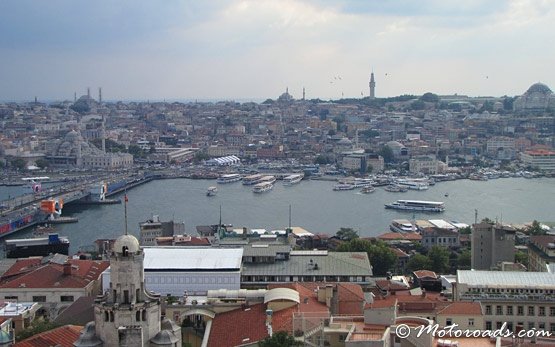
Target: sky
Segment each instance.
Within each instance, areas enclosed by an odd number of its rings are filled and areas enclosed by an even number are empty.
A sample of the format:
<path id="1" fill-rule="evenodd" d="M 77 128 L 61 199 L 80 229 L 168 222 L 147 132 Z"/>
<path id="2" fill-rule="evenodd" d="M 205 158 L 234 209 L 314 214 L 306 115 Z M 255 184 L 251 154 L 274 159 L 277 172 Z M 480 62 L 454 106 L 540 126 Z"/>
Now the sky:
<path id="1" fill-rule="evenodd" d="M 288 88 L 293 97 L 301 99 L 304 86 L 307 98 L 335 99 L 369 96 L 369 75 L 374 70 L 377 97 L 411 94 L 419 95 L 427 92 L 476 96 L 521 95 L 532 83 L 541 82 L 555 89 L 555 0 L 541 0 L 241 0 L 165 1 L 107 0 L 2 0 L 0 4 L 0 101 L 45 100 L 72 100 L 73 94 L 84 95 L 89 86 L 94 97 L 101 86 L 104 100 L 180 100 L 193 99 L 254 100 L 275 99 Z"/>

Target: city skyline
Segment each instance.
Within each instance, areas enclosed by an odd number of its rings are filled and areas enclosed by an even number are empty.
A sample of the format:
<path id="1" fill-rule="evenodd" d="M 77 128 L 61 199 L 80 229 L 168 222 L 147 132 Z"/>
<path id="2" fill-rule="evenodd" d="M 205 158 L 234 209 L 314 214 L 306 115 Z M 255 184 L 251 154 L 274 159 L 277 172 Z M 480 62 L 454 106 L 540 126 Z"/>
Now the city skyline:
<path id="1" fill-rule="evenodd" d="M 370 72 L 375 72 L 376 97 L 426 93 L 451 94 L 455 93 L 476 96 L 520 95 L 532 84 L 539 81 L 549 86 L 555 79 L 555 73 L 547 70 L 548 63 L 555 55 L 555 48 L 549 46 L 555 13 L 555 5 L 547 1 L 481 1 L 449 2 L 430 0 L 416 3 L 402 0 L 384 3 L 377 1 L 361 3 L 354 1 L 233 1 L 140 3 L 76 2 L 61 1 L 43 3 L 38 1 L 4 2 L 0 4 L 0 30 L 8 34 L 0 37 L 0 52 L 5 61 L 1 66 L 0 100 L 28 101 L 37 96 L 39 100 L 72 100 L 74 91 L 80 97 L 89 85 L 94 92 L 101 85 L 106 100 L 216 100 L 220 99 L 261 100 L 275 98 L 287 88 L 294 97 L 300 100 L 304 86 L 307 98 L 335 99 L 367 97 Z"/>

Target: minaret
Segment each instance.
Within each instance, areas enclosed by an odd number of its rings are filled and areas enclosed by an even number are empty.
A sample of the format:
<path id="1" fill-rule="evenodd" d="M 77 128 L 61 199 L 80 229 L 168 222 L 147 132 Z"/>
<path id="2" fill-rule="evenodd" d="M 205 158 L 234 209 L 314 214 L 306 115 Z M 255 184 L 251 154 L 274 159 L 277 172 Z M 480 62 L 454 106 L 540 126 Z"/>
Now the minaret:
<path id="1" fill-rule="evenodd" d="M 87 95 L 90 100 L 90 87 L 87 87 Z"/>
<path id="2" fill-rule="evenodd" d="M 372 70 L 369 84 L 370 92 L 370 97 L 371 99 L 375 98 L 375 85 L 376 85 L 373 71 Z"/>
<path id="3" fill-rule="evenodd" d="M 77 94 L 78 93 L 74 92 L 74 104 L 77 100 Z"/>
<path id="4" fill-rule="evenodd" d="M 102 102 L 102 91 L 101 87 L 99 87 L 98 92 L 99 95 L 98 100 L 99 104 L 103 103 Z"/>
<path id="5" fill-rule="evenodd" d="M 303 87 L 303 94 L 302 99 L 304 102 L 305 98 L 305 87 Z"/>
<path id="6" fill-rule="evenodd" d="M 106 140 L 105 129 L 105 117 L 103 113 L 102 118 L 102 123 L 101 134 L 102 146 L 102 150 L 105 154 L 106 152 L 106 147 L 105 145 L 106 143 L 105 138 Z"/>

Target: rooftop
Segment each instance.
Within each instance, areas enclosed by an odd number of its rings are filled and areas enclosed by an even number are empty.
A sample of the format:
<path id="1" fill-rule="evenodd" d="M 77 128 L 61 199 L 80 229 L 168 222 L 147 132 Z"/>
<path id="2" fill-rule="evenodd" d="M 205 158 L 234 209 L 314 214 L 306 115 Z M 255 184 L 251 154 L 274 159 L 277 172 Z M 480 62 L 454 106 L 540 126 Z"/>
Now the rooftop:
<path id="1" fill-rule="evenodd" d="M 464 270 L 457 270 L 457 283 L 465 284 L 470 287 L 485 288 L 496 288 L 543 289 L 555 289 L 555 275 L 547 272 L 532 272 L 510 271 L 486 271 Z"/>
<path id="2" fill-rule="evenodd" d="M 145 271 L 163 270 L 222 270 L 227 269 L 240 270 L 243 253 L 243 248 L 200 248 L 188 247 L 184 248 L 172 247 L 144 247 L 145 256 L 144 261 L 144 267 Z"/>
<path id="3" fill-rule="evenodd" d="M 78 339 L 83 326 L 69 325 L 64 326 L 34 335 L 13 345 L 15 347 L 49 347 L 53 346 L 66 347 L 73 347 L 73 343 Z"/>

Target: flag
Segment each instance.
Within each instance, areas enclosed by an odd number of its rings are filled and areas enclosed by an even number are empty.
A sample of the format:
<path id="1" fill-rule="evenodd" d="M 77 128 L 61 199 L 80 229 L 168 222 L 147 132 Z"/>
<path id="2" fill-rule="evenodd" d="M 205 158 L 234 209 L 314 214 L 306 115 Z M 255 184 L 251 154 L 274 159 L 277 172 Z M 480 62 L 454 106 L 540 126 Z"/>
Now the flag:
<path id="1" fill-rule="evenodd" d="M 126 204 L 128 201 L 128 197 L 125 193 L 124 200 Z"/>

